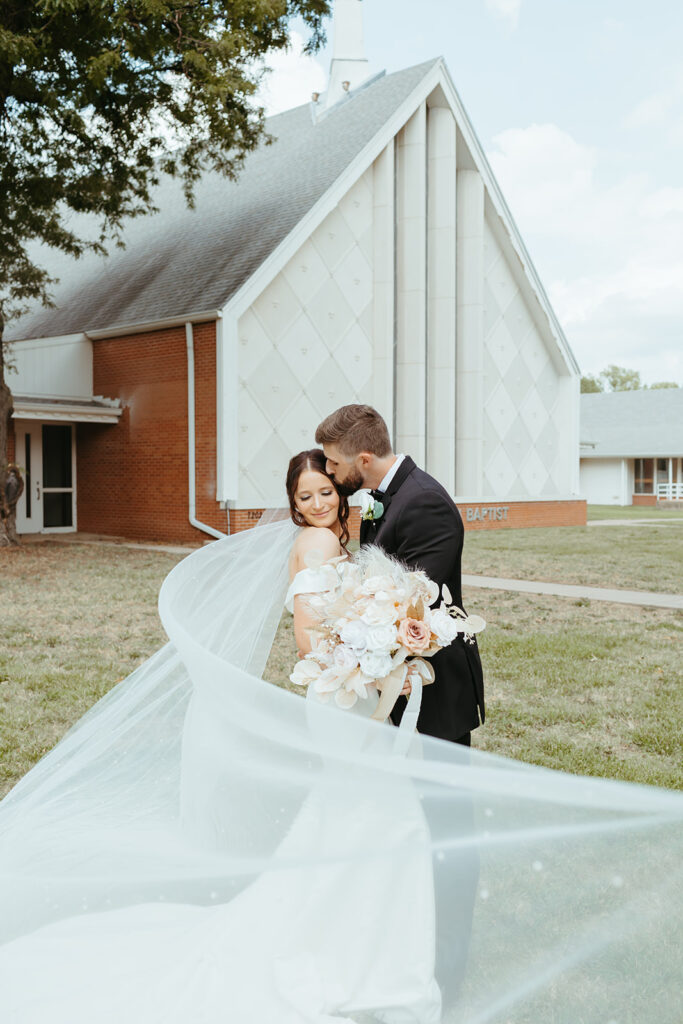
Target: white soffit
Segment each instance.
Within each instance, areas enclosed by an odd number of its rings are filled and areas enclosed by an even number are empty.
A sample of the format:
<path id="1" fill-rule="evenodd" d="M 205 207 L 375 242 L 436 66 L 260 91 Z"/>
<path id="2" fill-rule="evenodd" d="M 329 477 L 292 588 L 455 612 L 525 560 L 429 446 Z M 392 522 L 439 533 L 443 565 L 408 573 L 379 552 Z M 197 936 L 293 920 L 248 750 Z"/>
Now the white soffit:
<path id="1" fill-rule="evenodd" d="M 118 400 L 108 399 L 99 397 L 90 399 L 18 396 L 14 395 L 13 400 L 13 418 L 17 420 L 35 420 L 47 422 L 58 422 L 73 423 L 77 422 L 113 424 L 117 423 L 123 411 Z"/>

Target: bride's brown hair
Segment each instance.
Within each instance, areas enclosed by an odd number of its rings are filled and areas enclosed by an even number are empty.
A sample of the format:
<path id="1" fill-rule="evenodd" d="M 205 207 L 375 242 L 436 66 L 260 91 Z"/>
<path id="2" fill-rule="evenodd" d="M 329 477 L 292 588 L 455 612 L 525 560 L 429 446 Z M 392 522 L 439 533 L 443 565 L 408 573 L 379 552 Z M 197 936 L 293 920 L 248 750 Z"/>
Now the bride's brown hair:
<path id="1" fill-rule="evenodd" d="M 331 485 L 337 490 L 334 480 L 329 475 L 326 470 L 326 459 L 324 453 L 321 449 L 313 449 L 296 454 L 290 461 L 286 478 L 286 486 L 290 507 L 290 514 L 293 522 L 298 526 L 306 525 L 305 519 L 295 504 L 295 496 L 301 474 L 308 470 L 319 472 L 330 480 Z M 348 526 L 349 512 L 348 498 L 339 494 L 340 502 L 338 512 L 338 520 L 341 528 L 340 537 L 341 546 L 345 549 L 350 537 Z"/>

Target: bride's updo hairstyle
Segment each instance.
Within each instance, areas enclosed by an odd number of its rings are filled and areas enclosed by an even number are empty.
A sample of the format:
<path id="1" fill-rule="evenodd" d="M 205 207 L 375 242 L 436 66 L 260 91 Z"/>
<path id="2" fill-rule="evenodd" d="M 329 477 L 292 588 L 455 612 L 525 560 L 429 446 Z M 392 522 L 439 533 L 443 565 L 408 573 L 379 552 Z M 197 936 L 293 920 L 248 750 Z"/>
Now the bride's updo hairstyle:
<path id="1" fill-rule="evenodd" d="M 305 526 L 306 522 L 301 512 L 296 508 L 295 497 L 301 474 L 306 471 L 316 471 L 329 479 L 332 487 L 338 490 L 334 481 L 326 471 L 326 459 L 323 451 L 317 448 L 301 452 L 291 458 L 286 477 L 286 486 L 289 502 L 292 521 L 298 526 Z M 344 549 L 350 538 L 348 526 L 349 512 L 348 499 L 340 494 L 338 517 L 341 529 L 340 536 L 340 543 Z"/>

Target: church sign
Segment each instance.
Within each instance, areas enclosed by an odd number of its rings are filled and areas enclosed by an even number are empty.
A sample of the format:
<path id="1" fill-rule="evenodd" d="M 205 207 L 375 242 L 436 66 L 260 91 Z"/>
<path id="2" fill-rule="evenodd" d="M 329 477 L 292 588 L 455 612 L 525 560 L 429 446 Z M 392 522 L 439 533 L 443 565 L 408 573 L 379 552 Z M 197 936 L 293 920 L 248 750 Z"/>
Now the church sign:
<path id="1" fill-rule="evenodd" d="M 509 506 L 476 506 L 467 508 L 466 513 L 466 522 L 483 521 L 500 521 L 507 520 L 508 516 Z"/>

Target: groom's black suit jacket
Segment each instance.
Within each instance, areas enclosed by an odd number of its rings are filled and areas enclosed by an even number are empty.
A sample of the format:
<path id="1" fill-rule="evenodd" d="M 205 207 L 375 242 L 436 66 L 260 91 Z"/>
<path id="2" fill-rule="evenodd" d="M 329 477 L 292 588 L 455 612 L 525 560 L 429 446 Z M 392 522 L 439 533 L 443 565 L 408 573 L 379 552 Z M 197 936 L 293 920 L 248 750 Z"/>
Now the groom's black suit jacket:
<path id="1" fill-rule="evenodd" d="M 440 483 L 418 468 L 410 457 L 406 457 L 399 467 L 385 494 L 372 492 L 384 505 L 384 513 L 377 522 L 363 521 L 361 525 L 361 544 L 376 544 L 411 567 L 423 569 L 434 582 L 447 585 L 454 603 L 462 608 L 461 562 L 464 534 L 462 520 L 457 507 Z M 434 683 L 424 688 L 418 724 L 419 732 L 452 741 L 456 741 L 484 721 L 484 693 L 482 668 L 477 646 L 458 639 L 431 659 L 436 678 Z M 401 696 L 392 714 L 393 721 L 398 725 L 407 701 Z"/>

